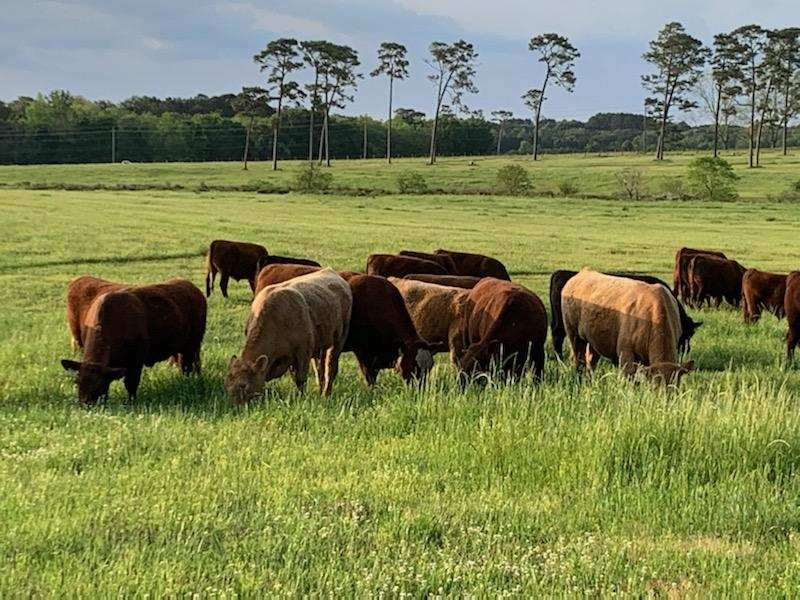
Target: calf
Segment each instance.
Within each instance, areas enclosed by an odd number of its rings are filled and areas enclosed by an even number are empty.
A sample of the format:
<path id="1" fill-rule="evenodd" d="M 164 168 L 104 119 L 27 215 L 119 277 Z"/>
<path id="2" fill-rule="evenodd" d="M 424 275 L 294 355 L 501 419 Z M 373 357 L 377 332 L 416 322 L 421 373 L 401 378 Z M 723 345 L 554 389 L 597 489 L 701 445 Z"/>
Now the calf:
<path id="1" fill-rule="evenodd" d="M 742 279 L 742 305 L 744 322 L 750 324 L 758 321 L 763 310 L 766 309 L 780 318 L 784 316 L 784 302 L 787 276 L 783 274 L 771 273 L 754 269 L 746 269 Z"/>
<path id="2" fill-rule="evenodd" d="M 793 271 L 787 276 L 784 303 L 784 310 L 788 321 L 787 344 L 787 357 L 790 361 L 793 359 L 795 349 L 800 341 L 800 271 Z"/>
<path id="3" fill-rule="evenodd" d="M 465 351 L 459 362 L 460 371 L 468 376 L 480 373 L 489 373 L 494 364 L 499 367 L 505 375 L 519 377 L 528 367 L 532 367 L 535 378 L 540 379 L 544 373 L 545 357 L 544 347 L 547 334 L 547 317 L 544 305 L 537 295 L 521 285 L 493 278 L 485 278 L 469 292 L 468 305 L 462 320 L 461 327 Z"/>
<path id="4" fill-rule="evenodd" d="M 102 397 L 106 397 L 112 381 L 122 378 L 130 400 L 136 397 L 143 368 L 172 357 L 185 374 L 200 371 L 200 350 L 206 326 L 206 299 L 198 288 L 186 280 L 174 279 L 164 283 L 119 289 L 98 295 L 81 319 L 81 338 L 85 345 L 84 361 L 80 362 L 65 359 L 60 362 L 66 370 L 77 372 L 78 399 L 87 404 L 94 404 Z"/>
<path id="5" fill-rule="evenodd" d="M 326 396 L 330 394 L 338 369 L 339 357 L 346 340 L 352 306 L 352 295 L 346 282 L 331 269 L 323 269 L 277 284 L 268 286 L 259 292 L 253 301 L 247 324 L 246 342 L 241 357 L 232 356 L 225 384 L 228 395 L 237 404 L 245 403 L 262 392 L 266 382 L 280 377 L 291 369 L 297 389 L 303 391 L 308 375 L 309 362 L 314 359 L 320 391 Z"/>
<path id="6" fill-rule="evenodd" d="M 429 260 L 406 256 L 399 256 L 387 254 L 373 254 L 368 257 L 366 268 L 367 274 L 388 277 L 403 277 L 409 274 L 416 273 L 446 275 L 447 271 L 439 264 Z"/>
<path id="7" fill-rule="evenodd" d="M 399 256 L 405 256 L 427 260 L 435 262 L 444 268 L 449 275 L 457 275 L 458 271 L 452 257 L 446 254 L 438 254 L 405 250 L 399 252 Z"/>
<path id="8" fill-rule="evenodd" d="M 672 292 L 675 297 L 686 302 L 690 302 L 690 292 L 688 274 L 689 261 L 695 256 L 701 254 L 727 259 L 725 254 L 719 251 L 682 247 L 677 252 L 675 258 L 675 264 L 673 272 L 673 287 Z"/>
<path id="9" fill-rule="evenodd" d="M 735 261 L 708 255 L 699 254 L 692 257 L 689 262 L 688 277 L 691 302 L 697 306 L 702 306 L 705 301 L 710 305 L 713 300 L 717 308 L 723 300 L 735 307 L 739 306 L 742 293 L 742 279 L 746 269 L 742 265 Z"/>
<path id="10" fill-rule="evenodd" d="M 66 309 L 68 326 L 71 334 L 71 343 L 73 350 L 82 349 L 84 344 L 81 332 L 81 326 L 89 309 L 96 298 L 102 294 L 131 287 L 124 284 L 109 281 L 91 276 L 85 275 L 69 281 L 67 292 Z"/>
<path id="11" fill-rule="evenodd" d="M 458 275 L 480 277 L 493 277 L 498 279 L 509 280 L 511 279 L 505 266 L 498 260 L 492 257 L 479 254 L 459 252 L 455 251 L 441 249 L 437 249 L 434 254 L 447 255 L 454 261 Z"/>
<path id="12" fill-rule="evenodd" d="M 433 365 L 433 361 L 428 343 L 418 335 L 401 295 L 397 288 L 385 278 L 346 271 L 339 273 L 349 284 L 353 297 L 353 304 L 350 325 L 344 351 L 352 351 L 355 355 L 362 373 L 368 385 L 374 385 L 380 370 L 395 367 L 407 383 L 424 380 Z M 318 269 L 297 265 L 272 265 L 262 269 L 257 281 L 257 292 L 267 285 L 278 283 L 312 272 Z"/>
<path id="13" fill-rule="evenodd" d="M 224 297 L 228 297 L 227 290 L 230 277 L 236 281 L 247 280 L 252 291 L 255 289 L 255 279 L 257 275 L 259 262 L 264 260 L 268 255 L 266 248 L 257 244 L 242 242 L 222 240 L 216 240 L 211 243 L 206 258 L 206 296 L 210 296 L 213 289 L 215 278 L 218 272 L 220 276 L 219 287 Z"/>
<path id="14" fill-rule="evenodd" d="M 465 289 L 472 289 L 483 279 L 479 277 L 452 275 L 435 275 L 414 273 L 403 277 L 405 279 L 413 280 L 441 285 L 445 286 L 454 287 Z"/>

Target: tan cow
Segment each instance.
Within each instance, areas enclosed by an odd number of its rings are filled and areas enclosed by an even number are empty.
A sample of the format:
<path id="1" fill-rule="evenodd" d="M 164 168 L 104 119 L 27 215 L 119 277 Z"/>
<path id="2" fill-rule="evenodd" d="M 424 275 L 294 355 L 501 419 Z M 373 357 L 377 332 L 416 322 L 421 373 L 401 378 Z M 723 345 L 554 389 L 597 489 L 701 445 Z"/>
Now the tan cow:
<path id="1" fill-rule="evenodd" d="M 280 377 L 291 369 L 297 388 L 303 391 L 308 374 L 309 362 L 314 359 L 320 391 L 325 395 L 329 395 L 338 370 L 338 361 L 346 340 L 352 307 L 352 294 L 348 283 L 331 269 L 326 268 L 267 287 L 260 291 L 253 301 L 246 329 L 247 338 L 241 358 L 232 357 L 225 383 L 227 392 L 234 402 L 243 403 L 261 393 L 266 382 Z"/>
<path id="2" fill-rule="evenodd" d="M 562 311 L 566 330 L 572 346 L 576 366 L 580 371 L 587 363 L 593 369 L 600 357 L 606 357 L 619 366 L 630 377 L 641 367 L 651 379 L 664 383 L 679 383 L 681 377 L 693 369 L 693 362 L 678 364 L 678 343 L 681 333 L 680 316 L 675 298 L 663 285 L 651 284 L 625 278 L 606 275 L 585 268 L 567 282 L 562 291 Z"/>
<path id="3" fill-rule="evenodd" d="M 420 337 L 427 341 L 432 352 L 450 352 L 452 364 L 457 365 L 464 348 L 461 321 L 466 309 L 470 290 L 405 279 L 390 277 L 389 279 L 399 290 L 403 298 L 416 330 Z"/>

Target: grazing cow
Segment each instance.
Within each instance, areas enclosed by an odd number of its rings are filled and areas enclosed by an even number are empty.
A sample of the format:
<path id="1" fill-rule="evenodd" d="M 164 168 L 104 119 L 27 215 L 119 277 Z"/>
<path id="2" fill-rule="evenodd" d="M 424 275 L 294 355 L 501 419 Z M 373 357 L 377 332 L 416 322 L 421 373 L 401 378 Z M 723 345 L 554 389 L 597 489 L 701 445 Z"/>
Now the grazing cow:
<path id="1" fill-rule="evenodd" d="M 675 258 L 675 264 L 673 272 L 673 286 L 672 290 L 675 297 L 688 303 L 691 301 L 688 275 L 689 262 L 693 256 L 703 254 L 725 259 L 727 258 L 725 254 L 719 251 L 682 247 L 677 252 Z"/>
<path id="2" fill-rule="evenodd" d="M 446 275 L 447 271 L 439 264 L 429 260 L 406 256 L 400 256 L 388 254 L 373 254 L 368 257 L 366 269 L 367 274 L 388 277 L 403 277 L 409 274 L 416 273 Z"/>
<path id="3" fill-rule="evenodd" d="M 173 279 L 161 284 L 138 286 L 110 291 L 97 296 L 81 320 L 81 335 L 85 348 L 84 361 L 80 362 L 65 359 L 60 362 L 67 371 L 75 371 L 79 398 L 83 403 L 94 404 L 102 397 L 106 397 L 112 381 L 122 378 L 130 400 L 136 396 L 143 368 L 172 357 L 185 374 L 200 371 L 200 350 L 206 326 L 206 300 L 201 291 L 187 280 Z"/>
<path id="4" fill-rule="evenodd" d="M 260 291 L 253 301 L 246 329 L 246 341 L 241 358 L 232 357 L 225 383 L 227 393 L 236 404 L 244 403 L 261 393 L 266 382 L 280 377 L 290 369 L 297 387 L 301 392 L 305 387 L 310 360 L 315 360 L 319 389 L 325 396 L 329 395 L 338 370 L 339 355 L 343 349 L 347 334 L 352 306 L 352 296 L 349 285 L 332 270 L 327 268 L 266 287 Z"/>
<path id="5" fill-rule="evenodd" d="M 466 289 L 472 289 L 483 279 L 479 277 L 452 275 L 435 275 L 414 273 L 403 277 L 405 279 L 414 280 L 441 285 Z"/>
<path id="6" fill-rule="evenodd" d="M 255 279 L 257 275 L 259 263 L 269 255 L 266 248 L 258 244 L 223 240 L 216 240 L 211 243 L 206 259 L 206 296 L 210 296 L 212 291 L 216 274 L 220 274 L 219 286 L 223 296 L 227 298 L 227 288 L 230 277 L 236 281 L 247 280 L 252 291 L 255 289 Z"/>
<path id="7" fill-rule="evenodd" d="M 742 265 L 735 261 L 708 255 L 699 254 L 692 257 L 689 262 L 688 273 L 689 293 L 693 304 L 701 307 L 705 301 L 710 305 L 712 300 L 718 308 L 723 300 L 735 307 L 739 306 L 742 293 L 742 279 L 746 269 Z"/>
<path id="8" fill-rule="evenodd" d="M 438 254 L 423 252 L 404 250 L 399 252 L 399 256 L 405 256 L 427 260 L 435 262 L 444 268 L 449 275 L 457 275 L 458 271 L 454 261 L 448 254 Z"/>
<path id="9" fill-rule="evenodd" d="M 787 275 L 767 272 L 754 269 L 746 269 L 742 279 L 742 299 L 743 319 L 746 324 L 756 323 L 760 318 L 761 314 L 765 308 L 779 318 L 785 316 L 784 303 Z"/>
<path id="10" fill-rule="evenodd" d="M 395 367 L 406 382 L 423 381 L 434 364 L 427 342 L 418 335 L 401 295 L 395 286 L 383 277 L 351 272 L 339 272 L 350 286 L 353 297 L 353 304 L 349 330 L 344 350 L 355 353 L 361 371 L 368 385 L 374 385 L 380 370 Z M 267 285 L 278 283 L 318 270 L 313 267 L 294 265 L 271 265 L 261 270 L 257 282 L 257 293 Z"/>
<path id="11" fill-rule="evenodd" d="M 84 345 L 81 333 L 81 326 L 87 312 L 96 298 L 102 294 L 130 287 L 124 284 L 113 282 L 87 275 L 83 275 L 72 280 L 68 283 L 66 309 L 68 326 L 71 334 L 71 345 L 74 350 L 82 349 Z"/>
<path id="12" fill-rule="evenodd" d="M 260 273 L 263 268 L 269 265 L 276 264 L 284 264 L 303 265 L 313 267 L 321 267 L 320 263 L 310 259 L 282 256 L 269 254 L 260 258 L 256 267 L 256 273 Z"/>
<path id="13" fill-rule="evenodd" d="M 561 292 L 567 281 L 577 273 L 576 271 L 558 270 L 551 275 L 549 292 L 551 312 L 551 331 L 554 349 L 559 358 L 563 358 L 563 345 L 566 335 L 561 308 Z M 680 316 L 681 330 L 679 342 L 679 349 L 682 354 L 688 353 L 691 349 L 691 339 L 696 331 L 702 324 L 702 322 L 695 322 L 687 313 L 680 301 L 676 299 Z M 649 275 L 624 273 L 605 273 L 613 276 L 622 277 L 650 284 L 659 284 L 664 286 L 672 293 L 667 283 L 660 279 Z"/>
<path id="14" fill-rule="evenodd" d="M 485 255 L 453 251 L 441 249 L 436 249 L 435 254 L 450 256 L 454 262 L 458 275 L 480 277 L 493 277 L 498 279 L 509 280 L 511 279 L 506 268 L 499 260 Z"/>
<path id="15" fill-rule="evenodd" d="M 432 352 L 450 352 L 451 362 L 456 366 L 463 350 L 463 337 L 461 329 L 461 319 L 467 306 L 470 291 L 462 289 L 412 280 L 390 277 L 389 281 L 400 291 L 416 330 L 421 337 L 427 341 Z"/>
<path id="16" fill-rule="evenodd" d="M 547 333 L 547 317 L 544 305 L 537 295 L 519 284 L 493 278 L 485 278 L 469 292 L 467 309 L 462 320 L 463 343 L 465 350 L 459 364 L 461 372 L 469 376 L 479 373 L 489 373 L 494 365 L 499 366 L 505 375 L 517 377 L 521 376 L 525 369 L 532 365 L 534 377 L 540 379 L 544 372 L 545 354 L 544 349 Z"/>
<path id="17" fill-rule="evenodd" d="M 793 359 L 795 349 L 800 341 L 800 271 L 793 271 L 787 276 L 784 303 L 784 310 L 787 317 L 788 324 L 787 341 L 787 357 L 790 361 Z"/>
<path id="18" fill-rule="evenodd" d="M 587 363 L 592 369 L 602 355 L 621 367 L 625 375 L 632 376 L 640 366 L 651 379 L 664 383 L 679 383 L 681 377 L 693 369 L 693 362 L 678 364 L 678 342 L 680 335 L 680 324 L 677 302 L 668 289 L 659 284 L 653 285 L 625 278 L 606 275 L 585 268 L 567 282 L 562 291 L 562 309 L 565 326 L 572 348 L 576 366 L 580 372 Z"/>

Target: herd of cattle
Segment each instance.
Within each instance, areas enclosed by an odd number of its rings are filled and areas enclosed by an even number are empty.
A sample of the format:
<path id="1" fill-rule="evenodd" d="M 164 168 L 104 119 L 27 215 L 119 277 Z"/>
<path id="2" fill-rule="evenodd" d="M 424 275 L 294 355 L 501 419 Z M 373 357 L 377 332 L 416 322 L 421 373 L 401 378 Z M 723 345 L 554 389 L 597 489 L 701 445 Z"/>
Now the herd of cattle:
<path id="1" fill-rule="evenodd" d="M 272 255 L 259 244 L 218 240 L 211 243 L 206 259 L 206 295 L 188 280 L 176 279 L 153 285 L 125 285 L 85 275 L 70 281 L 67 297 L 67 318 L 74 349 L 83 349 L 84 361 L 61 360 L 63 368 L 75 372 L 79 399 L 90 405 L 107 396 L 111 381 L 122 379 L 130 399 L 136 395 L 143 367 L 170 359 L 186 374 L 199 372 L 201 347 L 206 327 L 207 302 L 219 274 L 219 288 L 226 298 L 229 280 L 247 280 L 254 296 L 245 328 L 246 341 L 240 357 L 232 356 L 224 385 L 229 396 L 235 403 L 244 403 L 262 393 L 266 382 L 290 372 L 298 389 L 303 389 L 313 360 L 320 392 L 330 395 L 342 352 L 353 352 L 367 385 L 374 385 L 381 369 L 395 368 L 407 383 L 424 382 L 436 353 L 448 352 L 463 384 L 475 376 L 494 372 L 513 379 L 530 370 L 537 380 L 544 373 L 547 312 L 537 294 L 512 280 L 501 261 L 484 255 L 439 249 L 432 253 L 409 251 L 368 256 L 365 272 L 335 271 L 312 260 Z M 689 317 L 681 302 L 697 307 L 706 303 L 742 305 L 745 322 L 753 323 L 765 309 L 788 317 L 787 350 L 790 358 L 800 338 L 800 272 L 782 275 L 745 268 L 719 252 L 682 248 L 676 255 L 673 286 L 653 276 L 624 273 L 600 273 L 584 267 L 580 272 L 557 270 L 550 279 L 551 329 L 555 353 L 562 358 L 564 339 L 569 339 L 577 370 L 592 367 L 604 356 L 632 377 L 638 370 L 657 383 L 676 384 L 695 364 L 679 360 L 688 350 L 698 324 Z"/>

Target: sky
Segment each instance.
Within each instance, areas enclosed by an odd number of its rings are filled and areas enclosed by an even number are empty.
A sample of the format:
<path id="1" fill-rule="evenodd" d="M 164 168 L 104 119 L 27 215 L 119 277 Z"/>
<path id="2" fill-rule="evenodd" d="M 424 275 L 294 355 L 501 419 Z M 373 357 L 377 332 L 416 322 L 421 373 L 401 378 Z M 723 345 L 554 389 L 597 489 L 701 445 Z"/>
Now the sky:
<path id="1" fill-rule="evenodd" d="M 769 28 L 800 25 L 800 0 L 672 0 L 657 3 L 651 0 L 479 0 L 115 0 L 0 0 L 0 100 L 63 88 L 88 98 L 118 101 L 133 95 L 174 96 L 212 95 L 239 91 L 243 85 L 258 85 L 263 80 L 251 57 L 274 38 L 323 39 L 350 45 L 360 52 L 363 76 L 354 101 L 344 112 L 384 117 L 387 109 L 387 80 L 369 77 L 381 41 L 397 41 L 409 47 L 410 78 L 396 86 L 395 105 L 431 113 L 436 95 L 425 62 L 429 42 L 464 39 L 474 44 L 478 53 L 476 83 L 480 93 L 464 98 L 470 109 L 511 110 L 520 117 L 527 114 L 520 97 L 525 90 L 541 85 L 542 69 L 526 46 L 531 36 L 549 31 L 566 35 L 582 54 L 576 66 L 577 84 L 573 94 L 554 89 L 542 110 L 546 117 L 583 119 L 599 112 L 640 112 L 644 96 L 639 77 L 648 70 L 641 57 L 649 41 L 667 21 L 682 21 L 688 32 L 709 43 L 715 33 L 753 22 Z"/>

